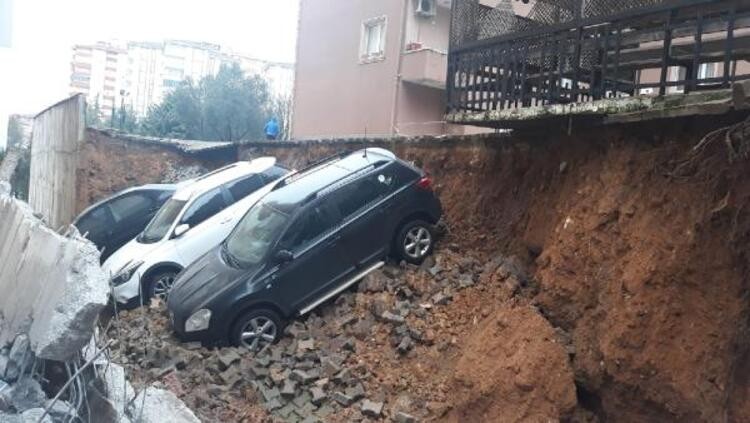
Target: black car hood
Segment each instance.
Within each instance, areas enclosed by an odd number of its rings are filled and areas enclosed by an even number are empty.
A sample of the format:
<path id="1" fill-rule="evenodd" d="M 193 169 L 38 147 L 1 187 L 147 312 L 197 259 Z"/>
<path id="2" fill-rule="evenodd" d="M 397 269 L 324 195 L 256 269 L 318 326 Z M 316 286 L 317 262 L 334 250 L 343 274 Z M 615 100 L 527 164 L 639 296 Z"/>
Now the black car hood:
<path id="1" fill-rule="evenodd" d="M 168 302 L 169 309 L 177 312 L 190 313 L 202 307 L 216 297 L 237 285 L 250 279 L 257 273 L 258 268 L 240 269 L 231 266 L 222 259 L 222 246 L 220 245 L 203 256 L 184 270 L 179 277 L 169 295 Z"/>

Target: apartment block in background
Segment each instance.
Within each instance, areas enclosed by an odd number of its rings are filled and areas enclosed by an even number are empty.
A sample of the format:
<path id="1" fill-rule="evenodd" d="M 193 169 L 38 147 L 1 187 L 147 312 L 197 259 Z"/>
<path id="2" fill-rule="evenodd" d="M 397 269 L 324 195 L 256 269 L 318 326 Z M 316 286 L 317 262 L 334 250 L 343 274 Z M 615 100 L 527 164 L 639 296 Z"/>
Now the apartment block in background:
<path id="1" fill-rule="evenodd" d="M 306 0 L 301 2 L 299 24 L 292 133 L 294 138 L 338 136 L 380 136 L 461 133 L 465 128 L 444 123 L 446 68 L 450 26 L 450 0 Z"/>
<path id="2" fill-rule="evenodd" d="M 125 92 L 129 84 L 126 79 L 128 60 L 127 51 L 123 48 L 107 43 L 100 42 L 86 45 L 74 45 L 73 50 L 73 58 L 71 64 L 70 95 L 80 93 L 86 95 L 89 102 L 93 104 L 98 103 L 100 112 L 102 117 L 110 117 L 114 108 L 119 108 L 122 101 L 122 96 Z"/>
<path id="3" fill-rule="evenodd" d="M 223 64 L 238 64 L 248 76 L 259 75 L 268 82 L 272 95 L 284 97 L 291 95 L 294 72 L 292 64 L 263 61 L 223 49 L 218 45 L 209 43 L 175 40 L 168 40 L 161 42 L 101 43 L 75 46 L 71 77 L 71 93 L 84 93 L 89 103 L 99 102 L 103 117 L 110 117 L 113 106 L 119 108 L 122 103 L 133 109 L 140 116 L 145 115 L 151 106 L 160 103 L 168 93 L 186 79 L 197 81 L 209 75 L 215 75 Z M 101 79 L 108 83 L 100 84 Z M 114 95 L 110 89 L 114 87 Z"/>

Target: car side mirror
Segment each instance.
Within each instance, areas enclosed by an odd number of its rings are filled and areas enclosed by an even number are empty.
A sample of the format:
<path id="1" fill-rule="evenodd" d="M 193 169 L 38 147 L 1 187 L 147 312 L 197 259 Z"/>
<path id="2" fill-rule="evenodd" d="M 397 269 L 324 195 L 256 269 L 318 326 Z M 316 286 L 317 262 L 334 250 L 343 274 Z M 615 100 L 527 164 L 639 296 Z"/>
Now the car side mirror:
<path id="1" fill-rule="evenodd" d="M 294 255 L 291 251 L 287 250 L 280 250 L 276 253 L 275 257 L 278 263 L 286 263 L 291 261 L 294 259 Z"/>
<path id="2" fill-rule="evenodd" d="M 174 233 L 174 237 L 177 238 L 185 234 L 190 228 L 191 227 L 187 224 L 180 224 L 175 228 Z"/>

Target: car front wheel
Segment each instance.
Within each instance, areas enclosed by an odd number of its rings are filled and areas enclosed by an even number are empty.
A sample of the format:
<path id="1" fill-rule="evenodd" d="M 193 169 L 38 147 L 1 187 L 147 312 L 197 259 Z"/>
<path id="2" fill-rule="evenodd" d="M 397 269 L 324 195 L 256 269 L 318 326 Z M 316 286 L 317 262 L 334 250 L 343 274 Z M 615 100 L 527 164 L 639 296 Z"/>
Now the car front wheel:
<path id="1" fill-rule="evenodd" d="M 149 299 L 156 298 L 160 299 L 162 301 L 166 302 L 168 295 L 172 288 L 177 277 L 177 272 L 171 271 L 164 271 L 156 274 L 149 279 L 148 288 Z"/>
<path id="2" fill-rule="evenodd" d="M 434 231 L 431 224 L 421 220 L 415 220 L 402 227 L 399 232 L 396 239 L 396 246 L 398 254 L 403 260 L 413 264 L 420 264 L 432 251 L 434 247 Z"/>
<path id="3" fill-rule="evenodd" d="M 277 340 L 281 335 L 283 328 L 282 318 L 275 312 L 268 309 L 257 309 L 249 312 L 238 319 L 232 330 L 231 337 L 231 341 L 235 346 L 242 347 L 254 352 L 260 351 L 266 348 Z"/>

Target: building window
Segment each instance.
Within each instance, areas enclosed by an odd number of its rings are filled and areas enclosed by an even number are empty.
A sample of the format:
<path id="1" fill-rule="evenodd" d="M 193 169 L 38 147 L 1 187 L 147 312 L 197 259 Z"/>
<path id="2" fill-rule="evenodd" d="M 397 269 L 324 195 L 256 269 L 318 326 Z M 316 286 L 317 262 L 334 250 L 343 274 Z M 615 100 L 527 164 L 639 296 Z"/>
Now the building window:
<path id="1" fill-rule="evenodd" d="M 383 16 L 365 21 L 362 27 L 362 35 L 360 47 L 360 62 L 366 63 L 383 60 L 385 57 L 385 47 L 387 27 L 386 17 Z"/>

